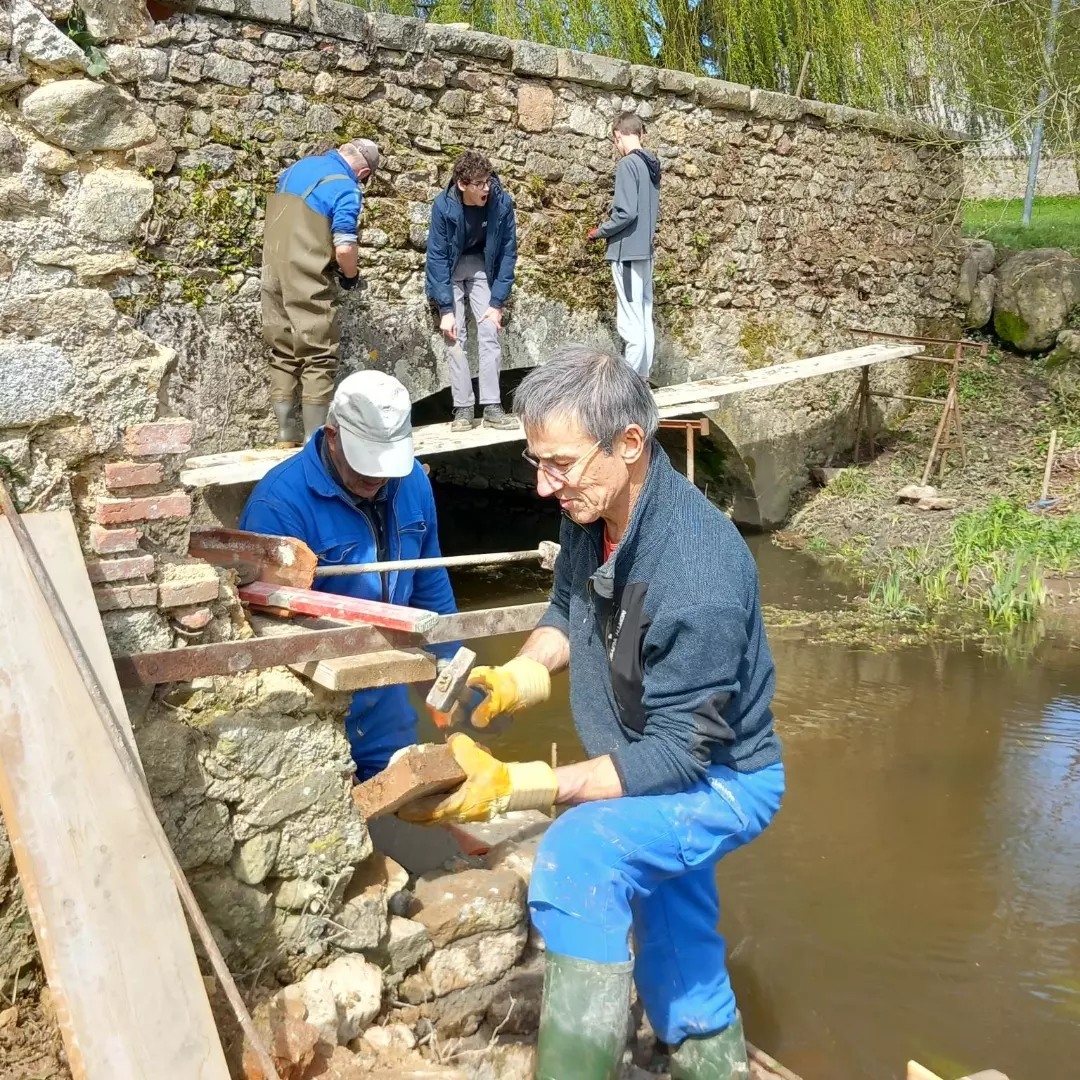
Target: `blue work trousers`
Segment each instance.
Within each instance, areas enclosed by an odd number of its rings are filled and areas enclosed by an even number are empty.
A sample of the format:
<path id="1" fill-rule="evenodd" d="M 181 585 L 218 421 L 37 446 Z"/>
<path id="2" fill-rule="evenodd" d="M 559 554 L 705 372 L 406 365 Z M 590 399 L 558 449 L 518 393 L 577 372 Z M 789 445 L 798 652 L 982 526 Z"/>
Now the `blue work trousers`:
<path id="1" fill-rule="evenodd" d="M 625 962 L 630 956 L 629 937 L 634 934 L 634 981 L 650 1022 L 659 1039 L 674 1046 L 689 1036 L 710 1035 L 727 1027 L 735 1019 L 735 1000 L 726 967 L 724 939 L 718 931 L 719 901 L 715 876 L 717 860 L 761 834 L 778 810 L 784 790 L 783 766 L 778 763 L 752 773 L 740 773 L 724 766 L 712 765 L 705 779 L 685 793 L 622 798 L 578 805 L 554 820 L 541 842 L 534 865 L 529 892 L 529 911 L 550 952 L 603 963 Z"/>
<path id="2" fill-rule="evenodd" d="M 418 717 L 409 700 L 407 685 L 397 685 L 388 687 L 357 691 L 354 696 L 344 724 L 356 770 L 356 778 L 362 783 L 386 767 L 392 754 L 403 747 L 416 743 Z"/>

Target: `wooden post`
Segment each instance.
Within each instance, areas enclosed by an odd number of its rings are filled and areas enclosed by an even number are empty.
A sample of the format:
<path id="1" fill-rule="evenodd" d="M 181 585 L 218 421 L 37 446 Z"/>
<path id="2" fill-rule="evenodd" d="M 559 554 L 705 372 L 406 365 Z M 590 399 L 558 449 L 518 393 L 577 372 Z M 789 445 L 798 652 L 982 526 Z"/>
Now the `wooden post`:
<path id="1" fill-rule="evenodd" d="M 1055 428 L 1051 433 L 1040 496 L 1040 502 L 1044 502 L 1048 499 L 1049 486 L 1054 463 L 1057 440 L 1057 431 Z"/>
<path id="2" fill-rule="evenodd" d="M 693 485 L 695 478 L 695 427 L 687 425 L 685 433 L 686 445 L 686 477 Z"/>

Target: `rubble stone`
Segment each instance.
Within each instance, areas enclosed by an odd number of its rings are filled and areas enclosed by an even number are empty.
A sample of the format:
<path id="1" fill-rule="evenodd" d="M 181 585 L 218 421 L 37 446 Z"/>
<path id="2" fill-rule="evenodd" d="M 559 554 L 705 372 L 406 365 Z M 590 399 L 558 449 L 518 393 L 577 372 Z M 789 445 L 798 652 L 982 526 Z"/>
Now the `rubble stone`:
<path id="1" fill-rule="evenodd" d="M 97 83 L 86 79 L 72 79 L 49 83 L 32 91 L 21 103 L 21 113 L 26 122 L 43 138 L 68 150 L 81 153 L 103 150 L 124 150 L 150 141 L 157 134 L 153 122 L 131 96 L 114 85 Z"/>
<path id="2" fill-rule="evenodd" d="M 438 872 L 424 875 L 418 880 L 414 890 L 414 905 L 409 916 L 425 927 L 438 948 L 460 939 L 482 932 L 510 930 L 526 919 L 525 884 L 518 875 L 509 871 L 475 869 L 454 873 Z"/>

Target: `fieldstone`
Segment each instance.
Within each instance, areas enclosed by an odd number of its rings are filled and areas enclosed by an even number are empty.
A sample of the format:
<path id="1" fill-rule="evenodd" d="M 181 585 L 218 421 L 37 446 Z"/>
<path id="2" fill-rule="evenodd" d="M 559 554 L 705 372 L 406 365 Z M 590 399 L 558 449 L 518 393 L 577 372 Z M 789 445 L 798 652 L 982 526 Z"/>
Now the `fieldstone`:
<path id="1" fill-rule="evenodd" d="M 451 992 L 441 997 L 422 1003 L 419 1010 L 422 1016 L 436 1026 L 440 1036 L 448 1038 L 466 1038 L 474 1034 L 483 1022 L 500 994 L 504 979 L 498 983 L 471 987 Z"/>
<path id="2" fill-rule="evenodd" d="M 334 92 L 335 84 L 335 80 L 333 76 L 327 72 L 319 72 L 315 77 L 313 84 L 313 92 L 318 96 L 329 96 Z"/>
<path id="3" fill-rule="evenodd" d="M 253 953 L 259 946 L 272 919 L 273 912 L 270 894 L 261 886 L 250 886 L 239 881 L 227 870 L 199 870 L 189 876 L 190 885 L 208 921 L 222 932 L 228 944 L 239 948 L 245 953 Z"/>
<path id="4" fill-rule="evenodd" d="M 387 940 L 380 947 L 377 957 L 383 963 L 394 973 L 404 973 L 423 961 L 433 952 L 433 946 L 430 935 L 424 926 L 407 918 L 391 916 L 389 923 Z"/>
<path id="5" fill-rule="evenodd" d="M 1062 366 L 1080 364 L 1080 330 L 1074 329 L 1063 329 L 1059 333 L 1053 350 L 1047 355 L 1046 360 L 1047 367 L 1051 369 Z"/>
<path id="6" fill-rule="evenodd" d="M 804 116 L 805 110 L 802 99 L 787 94 L 755 89 L 750 93 L 750 111 L 758 116 L 779 121 L 792 121 Z"/>
<path id="7" fill-rule="evenodd" d="M 154 123 L 131 96 L 112 84 L 95 83 L 85 78 L 52 82 L 36 89 L 21 102 L 21 111 L 24 119 L 42 138 L 77 153 L 105 150 L 124 150 L 151 141 L 156 135 Z"/>
<path id="8" fill-rule="evenodd" d="M 563 163 L 559 160 L 540 153 L 529 153 L 526 158 L 525 168 L 528 173 L 548 181 L 557 181 L 563 176 L 564 170 Z"/>
<path id="9" fill-rule="evenodd" d="M 204 866 L 222 866 L 229 861 L 234 847 L 230 826 L 229 812 L 224 803 L 204 798 L 200 790 L 187 795 L 183 794 L 159 804 L 159 811 L 166 834 L 182 868 L 186 870 Z"/>
<path id="10" fill-rule="evenodd" d="M 124 241 L 132 239 L 136 234 L 139 226 L 152 209 L 154 195 L 154 186 L 151 180 L 133 171 L 115 169 L 99 169 L 85 177 L 77 196 L 71 222 L 72 230 L 81 235 L 108 241 Z"/>
<path id="11" fill-rule="evenodd" d="M 550 130 L 554 121 L 555 105 L 555 97 L 553 92 L 548 86 L 526 83 L 519 87 L 517 95 L 518 126 L 526 131 L 537 133 Z"/>
<path id="12" fill-rule="evenodd" d="M 571 132 L 599 139 L 608 137 L 610 133 L 610 118 L 601 115 L 594 107 L 584 104 L 577 104 L 572 107 L 566 120 L 556 125 L 556 129 L 565 128 Z"/>
<path id="13" fill-rule="evenodd" d="M 535 1044 L 514 1042 L 493 1044 L 484 1054 L 485 1078 L 490 1077 L 490 1080 L 532 1080 L 536 1072 L 536 1061 L 537 1049 Z"/>
<path id="14" fill-rule="evenodd" d="M 658 82 L 657 69 L 648 65 L 635 65 L 631 65 L 631 92 L 638 97 L 653 97 L 658 90 Z"/>
<path id="15" fill-rule="evenodd" d="M 403 1023 L 393 1023 L 383 1026 L 373 1026 L 368 1028 L 360 1038 L 377 1051 L 384 1054 L 391 1051 L 406 1052 L 415 1048 L 417 1044 L 416 1038 L 411 1028 Z"/>
<path id="16" fill-rule="evenodd" d="M 323 1040 L 332 1044 L 345 1044 L 358 1036 L 377 1015 L 381 1006 L 382 990 L 382 972 L 359 956 L 339 957 L 326 967 L 314 970 L 297 983 L 285 988 L 278 996 L 284 1002 L 300 1000 L 306 1008 L 306 1021 L 318 1029 Z"/>
<path id="17" fill-rule="evenodd" d="M 195 748 L 195 733 L 190 727 L 180 722 L 162 719 L 153 721 L 139 728 L 135 735 L 136 742 L 149 789 L 155 797 L 169 796 L 180 790 L 196 767 Z"/>
<path id="18" fill-rule="evenodd" d="M 460 89 L 451 89 L 442 94 L 438 103 L 438 109 L 447 115 L 456 117 L 464 115 L 466 108 L 466 96 L 464 91 Z"/>
<path id="19" fill-rule="evenodd" d="M 624 89 L 630 86 L 630 65 L 627 61 L 566 49 L 559 49 L 557 60 L 557 78 L 606 89 Z"/>
<path id="20" fill-rule="evenodd" d="M 338 113 L 328 105 L 315 105 L 308 109 L 305 118 L 305 129 L 311 134 L 329 134 L 335 132 L 342 122 Z"/>
<path id="21" fill-rule="evenodd" d="M 500 36 L 457 27 L 450 24 L 428 23 L 426 27 L 427 37 L 435 53 L 450 53 L 494 60 L 503 61 L 510 57 L 513 46 L 511 42 Z"/>
<path id="22" fill-rule="evenodd" d="M 499 933 L 478 934 L 455 942 L 445 948 L 437 949 L 425 964 L 422 972 L 435 996 L 442 996 L 454 990 L 491 983 L 513 967 L 520 956 L 527 940 L 527 928 L 521 925 L 512 930 Z"/>
<path id="23" fill-rule="evenodd" d="M 736 84 L 717 79 L 698 77 L 695 82 L 696 98 L 699 104 L 715 108 L 746 110 L 750 109 L 750 88 L 740 84 Z"/>
<path id="24" fill-rule="evenodd" d="M 238 153 L 229 147 L 218 144 L 211 143 L 201 147 L 181 153 L 175 161 L 182 170 L 198 169 L 205 166 L 215 176 L 223 175 L 233 168 Z"/>
<path id="25" fill-rule="evenodd" d="M 980 239 L 966 240 L 967 253 L 968 257 L 973 258 L 979 275 L 990 273 L 994 268 L 996 260 L 996 252 L 993 244 L 986 240 Z"/>
<path id="26" fill-rule="evenodd" d="M 32 168 L 39 173 L 52 176 L 63 175 L 74 170 L 78 165 L 73 155 L 64 150 L 44 142 L 34 141 L 27 150 L 27 157 Z"/>
<path id="27" fill-rule="evenodd" d="M 268 784 L 254 785 L 251 791 L 245 793 L 244 801 L 238 809 L 238 817 L 242 818 L 245 828 L 255 832 L 274 827 L 286 819 L 302 812 L 317 804 L 339 800 L 343 790 L 342 779 L 338 773 L 327 770 L 307 772 L 284 782 L 274 781 Z"/>
<path id="28" fill-rule="evenodd" d="M 210 53 L 205 57 L 203 67 L 203 77 L 231 86 L 241 88 L 250 85 L 256 70 L 246 61 L 228 58 L 218 53 Z"/>
<path id="29" fill-rule="evenodd" d="M 998 282 L 997 276 L 990 274 L 984 274 L 976 283 L 968 306 L 964 325 L 968 328 L 980 329 L 986 326 L 992 317 L 994 300 Z"/>
<path id="30" fill-rule="evenodd" d="M 134 148 L 126 154 L 126 159 L 130 159 L 137 168 L 150 171 L 162 175 L 169 173 L 175 164 L 177 156 L 171 145 L 165 139 L 158 137 L 148 144 Z"/>
<path id="31" fill-rule="evenodd" d="M 511 69 L 516 75 L 533 76 L 544 78 L 553 78 L 557 75 L 559 62 L 559 50 L 552 46 L 532 42 L 515 40 L 511 43 L 513 51 Z"/>
<path id="32" fill-rule="evenodd" d="M 276 908 L 298 913 L 313 909 L 312 905 L 322 897 L 323 891 L 321 887 L 313 881 L 308 879 L 289 879 L 280 881 L 274 889 L 274 900 Z"/>
<path id="33" fill-rule="evenodd" d="M 158 651 L 172 647 L 173 636 L 164 617 L 156 610 L 109 611 L 102 614 L 102 622 L 112 655 L 124 655 L 147 651 Z"/>
<path id="34" fill-rule="evenodd" d="M 60 30 L 40 11 L 27 0 L 13 0 L 11 9 L 12 31 L 12 45 L 15 55 L 24 57 L 30 62 L 53 73 L 67 73 L 87 69 L 88 57 L 76 43 Z"/>
<path id="35" fill-rule="evenodd" d="M 17 64 L 0 58 L 0 95 L 6 94 L 29 81 L 29 75 Z"/>
<path id="36" fill-rule="evenodd" d="M 21 143 L 12 130 L 6 126 L 0 125 L 0 174 L 16 174 L 20 172 L 26 156 Z"/>
<path id="37" fill-rule="evenodd" d="M 119 82 L 133 82 L 140 79 L 163 80 L 167 77 L 168 63 L 167 55 L 163 50 L 141 48 L 117 44 L 106 46 L 103 51 L 109 66 L 109 74 Z"/>
<path id="38" fill-rule="evenodd" d="M 696 78 L 692 73 L 670 69 L 658 69 L 657 74 L 657 83 L 659 90 L 680 95 L 692 95 L 696 88 Z"/>
<path id="39" fill-rule="evenodd" d="M 80 0 L 79 6 L 85 18 L 88 31 L 99 40 L 134 40 L 153 30 L 153 23 L 148 13 L 145 0 Z"/>
<path id="40" fill-rule="evenodd" d="M 1080 261 L 1064 249 L 1040 248 L 1020 252 L 1010 257 L 999 267 L 994 312 L 994 329 L 999 337 L 1024 352 L 1042 351 L 1051 347 L 1072 313 L 1080 307 Z"/>
<path id="41" fill-rule="evenodd" d="M 954 296 L 957 302 L 965 307 L 971 303 L 979 276 L 978 261 L 969 254 L 962 261 Z"/>
<path id="42" fill-rule="evenodd" d="M 39 342 L 0 341 L 0 428 L 26 427 L 70 414 L 71 404 L 70 397 L 75 384 L 75 369 L 72 359 L 59 347 Z"/>
<path id="43" fill-rule="evenodd" d="M 254 835 L 236 847 L 229 865 L 237 878 L 246 884 L 253 885 L 261 884 L 273 869 L 280 843 L 280 833 L 270 831 Z"/>
<path id="44" fill-rule="evenodd" d="M 75 247 L 71 247 L 42 252 L 32 255 L 33 261 L 39 265 L 64 267 L 73 271 L 80 282 L 97 283 L 104 279 L 117 276 L 134 274 L 138 266 L 138 261 L 134 253 L 127 251 L 111 253 L 91 254 Z"/>
<path id="45" fill-rule="evenodd" d="M 520 876 L 510 871 L 475 869 L 454 873 L 435 872 L 423 875 L 417 882 L 414 891 L 414 904 L 409 916 L 428 929 L 435 946 L 442 947 L 462 938 L 482 932 L 509 930 L 526 920 L 525 887 Z"/>

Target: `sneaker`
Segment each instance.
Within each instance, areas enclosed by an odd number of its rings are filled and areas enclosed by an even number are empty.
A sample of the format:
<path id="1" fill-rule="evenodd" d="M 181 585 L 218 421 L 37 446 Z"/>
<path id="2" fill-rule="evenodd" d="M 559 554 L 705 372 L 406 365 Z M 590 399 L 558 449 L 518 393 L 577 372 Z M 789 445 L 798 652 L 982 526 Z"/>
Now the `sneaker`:
<path id="1" fill-rule="evenodd" d="M 451 428 L 452 432 L 468 431 L 472 428 L 474 417 L 474 408 L 470 406 L 455 408 Z"/>
<path id="2" fill-rule="evenodd" d="M 503 407 L 499 404 L 491 404 L 484 407 L 482 424 L 489 427 L 506 430 L 515 429 L 520 426 L 517 419 L 505 413 Z"/>

